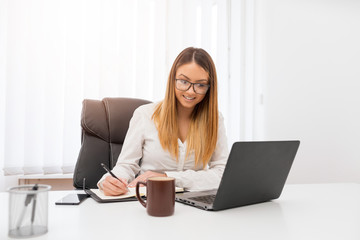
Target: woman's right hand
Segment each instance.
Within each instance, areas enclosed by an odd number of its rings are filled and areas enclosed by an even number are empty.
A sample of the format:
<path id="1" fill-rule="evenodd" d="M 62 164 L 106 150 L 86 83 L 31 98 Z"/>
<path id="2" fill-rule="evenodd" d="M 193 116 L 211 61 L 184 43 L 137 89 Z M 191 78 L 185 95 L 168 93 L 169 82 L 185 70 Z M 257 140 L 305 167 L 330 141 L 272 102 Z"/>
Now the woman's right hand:
<path id="1" fill-rule="evenodd" d="M 120 181 L 110 175 L 109 175 L 101 182 L 101 186 L 105 196 L 116 196 L 121 195 L 128 192 L 127 184 L 127 180 L 123 178 L 119 178 L 120 180 Z"/>

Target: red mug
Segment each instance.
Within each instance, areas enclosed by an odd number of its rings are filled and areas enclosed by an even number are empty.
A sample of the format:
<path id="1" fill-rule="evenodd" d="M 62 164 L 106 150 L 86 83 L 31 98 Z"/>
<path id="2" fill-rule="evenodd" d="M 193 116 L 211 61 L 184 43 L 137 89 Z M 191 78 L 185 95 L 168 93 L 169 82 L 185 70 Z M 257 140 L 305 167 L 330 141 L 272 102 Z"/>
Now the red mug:
<path id="1" fill-rule="evenodd" d="M 173 215 L 175 207 L 175 179 L 170 177 L 151 177 L 147 179 L 147 182 L 143 182 L 139 181 L 136 185 L 136 196 L 139 202 L 147 209 L 147 213 L 152 216 L 169 216 Z M 140 183 L 146 187 L 146 202 L 140 197 L 139 191 Z"/>

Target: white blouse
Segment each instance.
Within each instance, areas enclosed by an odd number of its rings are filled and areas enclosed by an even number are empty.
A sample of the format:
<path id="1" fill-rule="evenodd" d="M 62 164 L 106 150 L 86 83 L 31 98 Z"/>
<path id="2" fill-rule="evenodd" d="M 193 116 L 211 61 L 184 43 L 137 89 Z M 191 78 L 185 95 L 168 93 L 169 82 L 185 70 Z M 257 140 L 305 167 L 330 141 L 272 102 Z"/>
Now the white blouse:
<path id="1" fill-rule="evenodd" d="M 204 169 L 200 166 L 195 166 L 195 161 L 194 152 L 190 153 L 186 160 L 186 150 L 187 146 L 186 141 L 183 143 L 178 138 L 179 154 L 178 162 L 171 156 L 169 152 L 164 150 L 161 145 L 156 127 L 154 122 L 151 118 L 157 103 L 151 103 L 143 105 L 136 109 L 130 122 L 128 131 L 125 138 L 123 146 L 116 165 L 112 171 L 117 176 L 127 179 L 129 183 L 134 179 L 136 174 L 148 171 L 164 172 L 167 176 L 176 178 L 176 186 L 184 188 L 190 191 L 198 191 L 218 188 L 228 157 L 228 151 L 226 135 L 225 131 L 224 120 L 221 114 L 219 116 L 219 123 L 217 144 L 214 152 L 208 164 L 208 167 Z M 98 185 L 105 177 L 109 174 L 106 174 L 99 180 Z"/>

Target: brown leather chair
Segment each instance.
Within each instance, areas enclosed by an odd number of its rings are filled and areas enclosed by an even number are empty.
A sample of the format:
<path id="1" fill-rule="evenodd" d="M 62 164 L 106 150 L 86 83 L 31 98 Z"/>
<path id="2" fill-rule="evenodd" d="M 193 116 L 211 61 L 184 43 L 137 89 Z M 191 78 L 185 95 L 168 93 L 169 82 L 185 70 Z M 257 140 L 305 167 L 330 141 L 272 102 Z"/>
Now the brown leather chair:
<path id="1" fill-rule="evenodd" d="M 111 170 L 115 165 L 122 148 L 125 137 L 129 126 L 129 122 L 135 109 L 144 104 L 150 103 L 150 101 L 140 99 L 128 98 L 105 98 L 101 101 L 97 100 L 84 99 L 83 104 L 81 118 L 81 125 L 82 129 L 81 142 L 82 143 L 77 162 L 75 168 L 73 178 L 73 185 L 77 188 L 97 188 L 97 182 L 106 171 L 99 165 L 104 162 Z M 82 185 L 85 181 L 85 186 Z"/>

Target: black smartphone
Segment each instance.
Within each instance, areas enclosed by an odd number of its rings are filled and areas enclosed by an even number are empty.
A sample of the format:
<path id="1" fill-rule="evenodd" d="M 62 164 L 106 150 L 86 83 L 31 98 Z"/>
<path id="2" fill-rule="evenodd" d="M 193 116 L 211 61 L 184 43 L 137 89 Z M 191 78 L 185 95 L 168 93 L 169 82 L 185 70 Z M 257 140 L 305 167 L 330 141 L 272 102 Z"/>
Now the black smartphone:
<path id="1" fill-rule="evenodd" d="M 90 195 L 87 194 L 69 194 L 59 200 L 54 203 L 57 205 L 78 205 Z"/>

